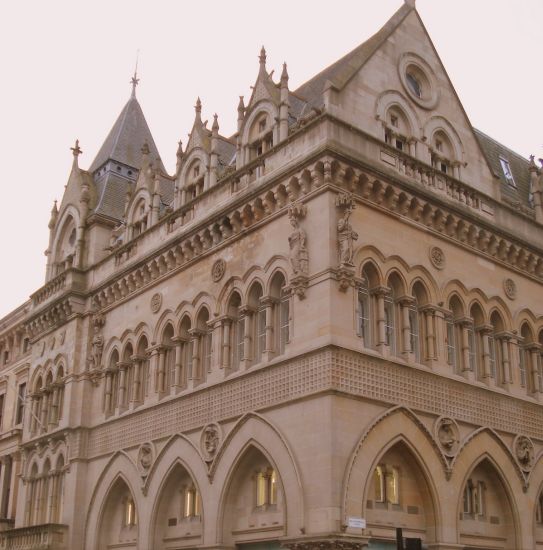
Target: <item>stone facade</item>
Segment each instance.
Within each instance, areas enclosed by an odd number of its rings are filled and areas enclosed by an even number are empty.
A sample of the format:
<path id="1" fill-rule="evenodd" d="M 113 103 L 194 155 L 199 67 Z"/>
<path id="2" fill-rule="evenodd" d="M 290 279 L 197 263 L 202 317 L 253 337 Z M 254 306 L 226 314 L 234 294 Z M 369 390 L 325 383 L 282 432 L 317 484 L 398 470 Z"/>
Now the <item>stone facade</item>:
<path id="1" fill-rule="evenodd" d="M 187 147 L 178 146 L 176 174 L 167 175 L 136 97 L 135 89 L 89 170 L 79 168 L 80 144 L 73 146 L 73 165 L 61 204 L 52 209 L 45 284 L 26 303 L 0 321 L 0 548 L 85 550 L 198 548 L 261 550 L 396 548 L 396 528 L 401 528 L 409 546 L 446 550 L 462 548 L 543 549 L 543 252 L 542 169 L 472 128 L 414 6 L 407 1 L 376 35 L 293 92 L 285 65 L 277 83 L 267 70 L 264 49 L 251 98 L 238 104 L 238 132 L 229 139 L 221 135 L 216 114 L 210 130 L 202 121 L 200 99 Z"/>

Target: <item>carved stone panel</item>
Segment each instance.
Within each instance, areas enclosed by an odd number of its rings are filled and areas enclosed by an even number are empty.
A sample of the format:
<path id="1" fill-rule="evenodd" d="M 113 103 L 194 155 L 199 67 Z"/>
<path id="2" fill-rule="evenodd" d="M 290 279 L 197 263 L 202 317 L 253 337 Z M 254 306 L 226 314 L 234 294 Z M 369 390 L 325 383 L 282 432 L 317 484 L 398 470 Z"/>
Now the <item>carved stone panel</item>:
<path id="1" fill-rule="evenodd" d="M 533 443 L 529 438 L 523 435 L 517 435 L 513 443 L 513 449 L 514 455 L 518 461 L 522 470 L 527 471 L 532 469 L 534 462 L 535 452 Z"/>
<path id="2" fill-rule="evenodd" d="M 458 448 L 460 438 L 459 435 L 459 429 L 454 419 L 447 417 L 439 417 L 435 424 L 435 436 L 438 443 L 444 454 L 450 456 L 454 455 Z"/>
<path id="3" fill-rule="evenodd" d="M 216 454 L 221 442 L 222 436 L 221 429 L 219 425 L 215 423 L 208 424 L 202 429 L 200 441 L 201 453 L 205 460 L 209 462 L 212 461 Z"/>

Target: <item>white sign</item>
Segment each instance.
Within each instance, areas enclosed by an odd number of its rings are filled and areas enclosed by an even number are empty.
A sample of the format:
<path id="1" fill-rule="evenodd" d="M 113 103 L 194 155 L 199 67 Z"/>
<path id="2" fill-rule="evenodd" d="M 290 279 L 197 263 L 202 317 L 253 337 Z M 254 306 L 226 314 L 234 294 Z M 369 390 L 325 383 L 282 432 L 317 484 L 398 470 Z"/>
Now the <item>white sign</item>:
<path id="1" fill-rule="evenodd" d="M 354 517 L 348 517 L 348 527 L 352 528 L 356 528 L 365 529 L 366 527 L 366 521 L 364 518 Z"/>

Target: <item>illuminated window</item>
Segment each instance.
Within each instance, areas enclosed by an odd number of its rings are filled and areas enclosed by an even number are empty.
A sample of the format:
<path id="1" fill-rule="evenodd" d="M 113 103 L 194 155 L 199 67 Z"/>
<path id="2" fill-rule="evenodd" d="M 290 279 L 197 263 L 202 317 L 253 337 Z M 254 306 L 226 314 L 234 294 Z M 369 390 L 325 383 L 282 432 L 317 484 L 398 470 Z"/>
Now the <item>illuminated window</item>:
<path id="1" fill-rule="evenodd" d="M 183 517 L 187 518 L 200 516 L 200 496 L 198 490 L 194 487 L 189 487 L 184 489 L 183 510 Z"/>
<path id="2" fill-rule="evenodd" d="M 387 503 L 396 505 L 400 503 L 399 492 L 399 472 L 397 468 L 392 466 L 380 466 L 382 465 L 376 467 L 374 474 L 374 480 L 375 498 L 376 502 Z"/>
<path id="3" fill-rule="evenodd" d="M 277 504 L 277 478 L 275 470 L 271 469 L 268 469 L 264 471 L 257 472 L 256 477 L 256 507 L 264 507 Z"/>
<path id="4" fill-rule="evenodd" d="M 134 502 L 132 498 L 127 498 L 125 506 L 125 526 L 133 526 L 137 525 L 137 519 L 136 510 Z"/>

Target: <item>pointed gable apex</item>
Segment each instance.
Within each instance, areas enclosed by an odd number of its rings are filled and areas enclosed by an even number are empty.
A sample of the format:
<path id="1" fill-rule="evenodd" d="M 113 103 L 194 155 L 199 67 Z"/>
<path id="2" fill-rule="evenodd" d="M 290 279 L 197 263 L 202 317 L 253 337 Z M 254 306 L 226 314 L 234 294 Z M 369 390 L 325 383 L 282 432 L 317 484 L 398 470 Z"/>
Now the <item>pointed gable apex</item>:
<path id="1" fill-rule="evenodd" d="M 144 143 L 148 143 L 151 158 L 156 159 L 161 158 L 139 103 L 133 93 L 124 107 L 91 165 L 88 172 L 93 173 L 109 160 L 118 162 L 136 169 L 140 169 L 142 160 L 141 149 Z M 161 170 L 165 173 L 165 168 L 160 160 L 157 161 Z"/>
<path id="2" fill-rule="evenodd" d="M 338 90 L 342 89 L 397 28 L 409 13 L 414 10 L 414 6 L 410 3 L 405 2 L 383 26 L 380 30 L 356 48 L 300 86 L 294 93 L 305 99 L 313 106 L 320 106 L 323 102 L 322 95 L 325 87 L 329 83 Z"/>
<path id="3" fill-rule="evenodd" d="M 250 111 L 253 105 L 263 99 L 269 100 L 278 105 L 280 101 L 280 91 L 277 85 L 273 81 L 266 69 L 266 53 L 263 46 L 259 56 L 260 66 L 256 82 L 253 87 L 251 96 L 247 106 L 247 111 Z"/>

